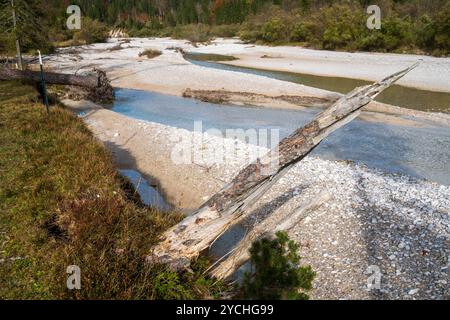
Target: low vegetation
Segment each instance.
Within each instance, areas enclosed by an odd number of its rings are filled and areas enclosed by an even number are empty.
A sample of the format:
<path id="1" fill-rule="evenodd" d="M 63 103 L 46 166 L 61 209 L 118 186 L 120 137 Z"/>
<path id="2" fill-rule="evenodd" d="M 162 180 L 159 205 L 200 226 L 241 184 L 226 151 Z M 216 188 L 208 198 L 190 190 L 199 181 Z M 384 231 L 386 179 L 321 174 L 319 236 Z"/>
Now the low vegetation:
<path id="1" fill-rule="evenodd" d="M 161 232 L 181 219 L 181 215 L 174 213 L 162 213 L 141 205 L 128 181 L 117 174 L 109 153 L 92 135 L 81 120 L 59 106 L 53 106 L 49 115 L 36 97 L 34 87 L 16 82 L 0 82 L 0 217 L 0 299 L 163 299 L 220 297 L 226 287 L 202 275 L 209 262 L 201 259 L 192 265 L 193 273 L 174 273 L 162 265 L 149 265 L 144 263 L 144 257 L 152 245 L 156 243 Z M 69 291 L 66 286 L 67 275 L 66 268 L 70 265 L 78 265 L 81 270 L 81 290 Z"/>
<path id="2" fill-rule="evenodd" d="M 49 40 L 57 47 L 64 47 L 84 45 L 95 43 L 99 43 L 106 42 L 109 35 L 109 30 L 108 26 L 98 20 L 94 20 L 87 17 L 83 17 L 81 23 L 81 29 L 72 31 L 65 29 L 59 30 L 55 30 L 55 33 L 49 34 Z"/>
<path id="3" fill-rule="evenodd" d="M 140 53 L 139 52 L 139 57 L 145 56 L 146 57 L 149 59 L 152 59 L 161 55 L 163 53 L 159 50 L 151 49 L 146 49 L 146 50 Z"/>
<path id="4" fill-rule="evenodd" d="M 81 29 L 74 32 L 73 36 L 73 40 L 78 43 L 87 44 L 103 42 L 107 41 L 108 35 L 108 27 L 104 24 L 97 20 L 93 20 L 87 17 L 82 19 L 82 25 Z"/>

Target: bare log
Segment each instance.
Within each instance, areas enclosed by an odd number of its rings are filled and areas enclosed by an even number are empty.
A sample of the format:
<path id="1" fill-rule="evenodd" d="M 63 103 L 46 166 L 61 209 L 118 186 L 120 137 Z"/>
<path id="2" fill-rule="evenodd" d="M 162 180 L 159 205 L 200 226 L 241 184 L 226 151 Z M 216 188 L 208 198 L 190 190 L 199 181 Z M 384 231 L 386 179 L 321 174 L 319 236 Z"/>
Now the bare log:
<path id="1" fill-rule="evenodd" d="M 250 258 L 249 250 L 252 246 L 253 242 L 265 237 L 274 237 L 274 234 L 279 231 L 283 231 L 290 232 L 297 223 L 305 218 L 308 213 L 314 210 L 330 199 L 331 197 L 327 191 L 315 197 L 312 201 L 302 203 L 292 214 L 283 216 L 271 215 L 252 229 L 226 257 L 223 261 L 221 261 L 215 266 L 210 274 L 217 279 L 224 279 L 230 276 Z"/>
<path id="2" fill-rule="evenodd" d="M 212 242 L 232 225 L 238 222 L 252 205 L 279 179 L 283 176 L 297 163 L 307 156 L 324 139 L 334 131 L 356 118 L 360 113 L 360 109 L 370 103 L 376 96 L 396 82 L 417 66 L 419 62 L 372 85 L 357 88 L 337 101 L 329 108 L 322 112 L 312 121 L 304 127 L 297 130 L 288 137 L 282 140 L 277 148 L 268 152 L 265 156 L 241 170 L 233 180 L 196 211 L 181 222 L 164 233 L 162 241 L 154 247 L 146 261 L 166 263 L 174 269 L 178 270 L 189 267 L 190 260 L 209 247 Z M 274 159 L 278 159 L 278 165 L 276 169 L 273 168 Z"/>
<path id="3" fill-rule="evenodd" d="M 46 83 L 51 84 L 70 85 L 77 86 L 89 89 L 91 93 L 90 97 L 95 100 L 112 100 L 114 97 L 114 91 L 104 71 L 95 69 L 96 75 L 92 75 L 84 76 L 68 74 L 49 72 L 45 72 L 45 79 Z M 3 67 L 0 67 L 0 80 L 25 80 L 32 81 L 37 83 L 41 81 L 40 72 L 28 70 L 20 70 Z"/>

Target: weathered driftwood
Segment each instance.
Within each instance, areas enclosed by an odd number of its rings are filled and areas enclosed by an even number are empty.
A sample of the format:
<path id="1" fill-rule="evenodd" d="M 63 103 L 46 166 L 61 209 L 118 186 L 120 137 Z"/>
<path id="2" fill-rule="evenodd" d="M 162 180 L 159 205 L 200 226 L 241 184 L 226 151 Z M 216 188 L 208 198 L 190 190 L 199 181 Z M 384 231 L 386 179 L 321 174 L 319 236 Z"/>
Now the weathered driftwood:
<path id="1" fill-rule="evenodd" d="M 217 263 L 213 268 L 211 274 L 214 277 L 218 279 L 224 279 L 231 275 L 250 258 L 250 254 L 249 250 L 252 246 L 253 242 L 265 237 L 272 238 L 279 231 L 285 231 L 289 233 L 298 222 L 304 219 L 308 212 L 313 211 L 331 198 L 330 194 L 327 192 L 323 192 L 311 201 L 302 203 L 292 214 L 279 216 L 277 215 L 270 215 L 263 221 L 254 227 L 225 258 Z"/>
<path id="2" fill-rule="evenodd" d="M 356 118 L 360 113 L 360 109 L 370 103 L 374 98 L 417 66 L 418 62 L 412 66 L 388 77 L 377 83 L 356 89 L 340 99 L 329 108 L 322 112 L 312 121 L 304 127 L 297 130 L 288 137 L 282 140 L 277 148 L 268 152 L 268 154 L 241 170 L 233 180 L 196 211 L 175 226 L 164 233 L 162 241 L 154 248 L 146 260 L 165 263 L 178 270 L 188 267 L 192 258 L 196 257 L 231 226 L 243 218 L 248 209 L 277 181 L 297 163 L 309 154 L 324 139 L 334 131 Z M 273 162 L 274 158 L 278 159 L 278 167 L 273 171 Z"/>
<path id="3" fill-rule="evenodd" d="M 95 100 L 112 100 L 114 97 L 114 91 L 105 73 L 100 70 L 96 70 L 96 75 L 81 76 L 79 75 L 66 74 L 50 72 L 45 72 L 45 79 L 46 83 L 51 84 L 71 85 L 86 88 L 91 92 L 91 98 Z M 36 82 L 41 82 L 40 71 L 22 70 L 24 71 L 5 67 L 0 67 L 0 80 L 26 80 Z"/>

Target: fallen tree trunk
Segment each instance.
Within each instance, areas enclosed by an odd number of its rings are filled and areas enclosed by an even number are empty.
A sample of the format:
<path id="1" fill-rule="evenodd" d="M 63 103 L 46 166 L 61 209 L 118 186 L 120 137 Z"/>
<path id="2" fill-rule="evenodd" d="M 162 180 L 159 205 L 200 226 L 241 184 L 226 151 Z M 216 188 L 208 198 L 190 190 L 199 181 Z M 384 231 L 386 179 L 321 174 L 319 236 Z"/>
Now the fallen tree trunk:
<path id="1" fill-rule="evenodd" d="M 356 118 L 360 113 L 360 109 L 370 103 L 374 98 L 417 66 L 417 63 L 412 66 L 390 76 L 375 84 L 357 88 L 337 101 L 329 108 L 322 112 L 312 121 L 304 127 L 297 130 L 288 137 L 282 140 L 278 146 L 263 157 L 241 170 L 233 180 L 196 211 L 181 222 L 164 233 L 162 241 L 154 247 L 146 261 L 165 263 L 177 270 L 183 269 L 188 267 L 192 258 L 196 257 L 212 243 L 232 225 L 241 220 L 245 215 L 247 211 L 255 202 L 296 164 L 308 155 L 324 139 L 334 131 Z"/>
<path id="2" fill-rule="evenodd" d="M 292 214 L 285 216 L 281 216 L 271 215 L 252 229 L 227 256 L 226 258 L 216 264 L 210 274 L 217 279 L 224 279 L 231 275 L 246 262 L 250 259 L 250 254 L 249 250 L 254 242 L 262 238 L 267 237 L 272 238 L 279 231 L 283 231 L 290 232 L 297 223 L 305 218 L 306 214 L 320 206 L 331 198 L 330 194 L 325 192 L 315 197 L 311 202 L 306 202 L 299 206 Z"/>
<path id="3" fill-rule="evenodd" d="M 94 100 L 113 100 L 114 96 L 114 91 L 104 71 L 94 69 L 97 75 L 92 75 L 84 76 L 67 74 L 50 72 L 45 72 L 45 79 L 46 83 L 51 84 L 70 85 L 82 87 L 88 89 L 91 93 L 90 97 Z M 41 80 L 40 71 L 20 70 L 3 67 L 0 67 L 0 80 L 26 80 L 39 83 Z"/>

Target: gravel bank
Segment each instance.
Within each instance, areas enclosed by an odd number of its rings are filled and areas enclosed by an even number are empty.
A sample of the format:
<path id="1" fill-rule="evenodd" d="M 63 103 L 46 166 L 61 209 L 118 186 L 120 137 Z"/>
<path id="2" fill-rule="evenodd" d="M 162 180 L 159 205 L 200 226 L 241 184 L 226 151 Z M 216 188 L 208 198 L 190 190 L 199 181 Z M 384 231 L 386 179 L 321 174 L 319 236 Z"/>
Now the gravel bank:
<path id="1" fill-rule="evenodd" d="M 301 244 L 303 263 L 312 265 L 317 274 L 312 298 L 320 299 L 449 299 L 448 291 L 450 187 L 398 175 L 391 175 L 345 161 L 336 162 L 307 157 L 278 182 L 252 209 L 253 216 L 236 229 L 242 230 L 267 214 L 288 214 L 307 198 L 315 197 L 326 189 L 333 198 L 300 222 L 292 233 L 293 238 Z M 239 169 L 255 155 L 266 150 L 237 141 L 148 122 L 131 119 L 108 110 L 100 109 L 89 111 L 93 107 L 78 103 L 66 102 L 76 109 L 88 112 L 83 118 L 95 134 L 114 154 L 118 163 L 135 168 L 160 187 L 171 202 L 181 208 L 194 208 L 199 206 L 233 177 Z M 190 141 L 196 141 L 194 152 L 201 152 L 202 158 L 194 164 L 173 163 L 172 159 L 175 146 L 189 145 Z M 379 269 L 381 277 L 380 289 L 367 290 L 368 266 Z M 234 153 L 227 152 L 224 163 L 212 164 L 211 157 L 220 145 Z M 238 232 L 222 236 L 214 249 L 223 252 Z"/>
<path id="2" fill-rule="evenodd" d="M 274 47 L 245 44 L 236 39 L 217 39 L 210 45 L 193 49 L 194 52 L 219 54 L 236 56 L 238 60 L 222 62 L 231 65 L 271 70 L 310 74 L 323 76 L 342 77 L 372 81 L 378 81 L 386 76 L 410 65 L 420 59 L 422 60 L 422 65 L 399 81 L 399 85 L 434 91 L 450 92 L 450 58 L 439 58 L 421 55 L 359 52 L 354 53 L 307 49 L 299 47 L 287 46 L 280 46 Z"/>

